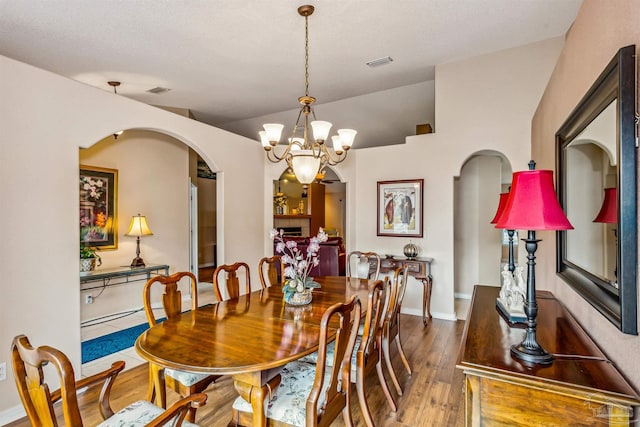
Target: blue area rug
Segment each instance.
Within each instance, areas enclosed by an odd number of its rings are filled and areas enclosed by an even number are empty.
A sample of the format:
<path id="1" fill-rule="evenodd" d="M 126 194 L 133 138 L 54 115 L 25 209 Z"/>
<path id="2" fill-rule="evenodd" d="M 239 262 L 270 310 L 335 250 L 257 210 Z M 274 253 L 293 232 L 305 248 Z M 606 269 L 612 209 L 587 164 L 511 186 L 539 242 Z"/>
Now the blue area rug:
<path id="1" fill-rule="evenodd" d="M 83 364 L 122 350 L 132 347 L 139 336 L 149 328 L 148 323 L 145 323 L 135 326 L 109 334 L 95 338 L 82 342 L 81 347 Z"/>

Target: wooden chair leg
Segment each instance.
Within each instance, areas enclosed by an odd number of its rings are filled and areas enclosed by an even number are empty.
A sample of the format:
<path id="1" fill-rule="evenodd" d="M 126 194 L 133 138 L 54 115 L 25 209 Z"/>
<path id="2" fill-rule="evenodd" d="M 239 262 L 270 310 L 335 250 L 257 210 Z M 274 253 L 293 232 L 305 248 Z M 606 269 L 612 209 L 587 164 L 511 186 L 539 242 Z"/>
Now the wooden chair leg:
<path id="1" fill-rule="evenodd" d="M 349 427 L 353 427 L 353 422 L 352 417 L 350 411 L 350 390 L 348 390 L 346 394 L 346 404 L 342 411 L 343 418 L 345 426 Z"/>
<path id="2" fill-rule="evenodd" d="M 398 335 L 396 335 L 395 339 L 401 359 L 408 372 L 408 375 L 411 375 L 412 373 L 410 366 L 403 349 L 401 344 L 399 332 Z"/>
<path id="3" fill-rule="evenodd" d="M 389 341 L 388 336 L 384 336 L 382 342 L 382 346 L 385 362 L 391 378 L 394 385 L 399 396 L 402 396 L 403 393 L 396 375 L 391 362 L 390 349 L 390 345 Z"/>
<path id="4" fill-rule="evenodd" d="M 384 355 L 380 354 L 380 358 L 376 364 L 376 369 L 380 384 L 388 402 L 392 412 L 397 412 L 397 405 L 391 393 L 383 373 L 382 366 L 382 359 Z"/>
<path id="5" fill-rule="evenodd" d="M 368 405 L 365 394 L 364 385 L 364 374 L 359 372 L 358 372 L 356 376 L 356 389 L 360 408 L 367 427 L 375 427 Z"/>

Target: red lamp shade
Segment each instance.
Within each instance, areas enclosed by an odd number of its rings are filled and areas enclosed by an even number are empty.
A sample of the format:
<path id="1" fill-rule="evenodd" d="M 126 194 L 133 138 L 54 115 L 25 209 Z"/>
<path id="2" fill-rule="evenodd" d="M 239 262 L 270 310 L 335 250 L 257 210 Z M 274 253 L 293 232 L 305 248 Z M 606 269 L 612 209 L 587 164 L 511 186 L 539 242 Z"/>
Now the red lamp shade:
<path id="1" fill-rule="evenodd" d="M 617 223 L 617 188 L 604 188 L 604 198 L 603 203 L 599 212 L 593 222 L 606 223 Z"/>
<path id="2" fill-rule="evenodd" d="M 491 221 L 490 223 L 492 224 L 496 224 L 498 220 L 504 211 L 509 194 L 510 193 L 501 193 L 500 195 L 498 207 L 496 213 L 494 217 Z"/>
<path id="3" fill-rule="evenodd" d="M 559 203 L 554 189 L 553 178 L 553 172 L 549 170 L 527 170 L 513 173 L 512 187 L 503 213 L 496 223 L 496 228 L 512 230 L 555 230 L 574 229 L 566 217 Z"/>

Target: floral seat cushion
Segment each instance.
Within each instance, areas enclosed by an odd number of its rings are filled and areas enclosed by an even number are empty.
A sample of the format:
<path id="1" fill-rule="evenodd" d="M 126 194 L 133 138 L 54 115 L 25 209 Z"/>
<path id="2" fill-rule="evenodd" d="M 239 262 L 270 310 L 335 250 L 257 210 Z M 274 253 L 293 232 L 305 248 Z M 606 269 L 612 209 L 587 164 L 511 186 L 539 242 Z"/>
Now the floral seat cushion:
<path id="1" fill-rule="evenodd" d="M 335 343 L 331 342 L 327 345 L 327 349 L 326 362 L 327 366 L 333 366 Z M 317 351 L 303 357 L 299 359 L 299 361 L 312 364 L 316 364 L 318 359 L 318 353 Z"/>
<path id="2" fill-rule="evenodd" d="M 315 365 L 299 361 L 294 361 L 286 365 L 281 373 L 281 383 L 273 394 L 270 401 L 267 405 L 267 418 L 277 421 L 296 426 L 305 426 L 306 422 L 306 402 L 313 385 L 315 377 Z M 239 396 L 233 403 L 233 408 L 241 412 L 252 413 L 252 406 Z M 324 387 L 321 393 L 321 398 L 323 398 L 330 381 L 330 372 L 328 372 L 325 377 Z"/>
<path id="3" fill-rule="evenodd" d="M 164 412 L 163 409 L 147 401 L 138 401 L 119 411 L 108 419 L 97 425 L 97 427 L 131 427 L 144 426 Z M 184 421 L 182 425 L 186 427 L 199 427 L 195 424 Z M 165 426 L 170 426 L 172 422 L 168 422 Z"/>
<path id="4" fill-rule="evenodd" d="M 166 368 L 165 371 L 165 375 L 173 378 L 177 381 L 186 386 L 191 386 L 204 379 L 210 375 L 208 374 L 196 373 L 185 371 L 170 369 Z"/>

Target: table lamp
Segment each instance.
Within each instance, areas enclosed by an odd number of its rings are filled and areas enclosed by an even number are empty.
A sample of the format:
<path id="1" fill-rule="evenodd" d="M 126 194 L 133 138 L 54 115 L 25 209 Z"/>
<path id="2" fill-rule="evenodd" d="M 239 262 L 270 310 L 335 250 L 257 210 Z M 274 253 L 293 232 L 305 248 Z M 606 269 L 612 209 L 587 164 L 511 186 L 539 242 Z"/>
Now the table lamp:
<path id="1" fill-rule="evenodd" d="M 603 203 L 599 212 L 593 222 L 606 223 L 617 223 L 617 190 L 614 186 L 614 188 L 604 188 L 604 198 Z"/>
<path id="2" fill-rule="evenodd" d="M 524 311 L 527 317 L 525 339 L 519 344 L 511 347 L 511 356 L 521 360 L 526 363 L 548 365 L 552 363 L 554 357 L 549 353 L 537 342 L 536 333 L 538 308 L 536 299 L 535 276 L 535 254 L 539 240 L 535 236 L 535 230 L 564 230 L 573 228 L 564 213 L 559 203 L 554 188 L 552 170 L 534 170 L 535 164 L 532 160 L 529 164 L 530 170 L 513 173 L 512 188 L 503 213 L 496 223 L 496 228 L 528 230 L 527 238 L 523 239 L 527 253 L 527 296 Z"/>
<path id="3" fill-rule="evenodd" d="M 526 320 L 526 316 L 523 310 L 523 306 L 522 302 L 525 298 L 524 296 L 526 292 L 523 285 L 520 286 L 519 277 L 516 278 L 514 274 L 515 269 L 514 244 L 513 238 L 516 230 L 510 229 L 507 231 L 509 256 L 507 269 L 501 272 L 503 277 L 501 290 L 499 296 L 496 300 L 496 305 L 502 314 L 511 324 L 518 323 L 524 323 Z M 498 207 L 495 215 L 490 223 L 495 225 L 503 214 L 510 192 L 500 194 Z"/>
<path id="4" fill-rule="evenodd" d="M 133 216 L 127 232 L 126 231 L 125 235 L 130 236 L 136 236 L 136 241 L 137 245 L 136 250 L 136 256 L 131 263 L 131 267 L 144 267 L 145 265 L 144 261 L 140 256 L 140 237 L 146 235 L 154 235 L 150 229 L 147 224 L 146 217 L 139 215 Z"/>

